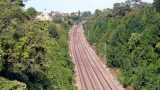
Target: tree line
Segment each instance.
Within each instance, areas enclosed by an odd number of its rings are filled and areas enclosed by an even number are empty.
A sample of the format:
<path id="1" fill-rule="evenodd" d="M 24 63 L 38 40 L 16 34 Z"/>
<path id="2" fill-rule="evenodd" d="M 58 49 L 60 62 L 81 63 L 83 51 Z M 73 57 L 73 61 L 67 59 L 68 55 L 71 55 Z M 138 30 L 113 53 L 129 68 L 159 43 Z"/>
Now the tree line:
<path id="1" fill-rule="evenodd" d="M 97 48 L 97 52 L 100 54 L 106 55 L 107 61 L 107 65 L 113 68 L 118 68 L 119 72 L 118 71 L 119 79 L 125 88 L 129 90 L 159 90 L 160 88 L 160 12 L 160 1 L 156 0 L 152 3 L 143 2 L 140 0 L 127 0 L 127 1 L 120 3 L 116 3 L 113 5 L 113 9 L 107 8 L 109 9 L 99 10 L 97 9 L 93 15 L 87 19 L 87 21 L 84 25 L 85 29 L 85 33 L 90 44 L 96 47 Z M 105 47 L 103 43 L 107 43 Z"/>
<path id="2" fill-rule="evenodd" d="M 61 22 L 62 23 L 57 22 L 41 21 L 35 19 L 37 12 L 34 8 L 30 8 L 26 10 L 23 9 L 24 5 L 23 0 L 0 0 L 0 86 L 1 90 L 57 90 L 75 90 L 74 82 L 75 83 L 73 72 L 73 68 L 74 66 L 71 61 L 68 50 L 68 34 L 69 26 L 67 21 Z"/>

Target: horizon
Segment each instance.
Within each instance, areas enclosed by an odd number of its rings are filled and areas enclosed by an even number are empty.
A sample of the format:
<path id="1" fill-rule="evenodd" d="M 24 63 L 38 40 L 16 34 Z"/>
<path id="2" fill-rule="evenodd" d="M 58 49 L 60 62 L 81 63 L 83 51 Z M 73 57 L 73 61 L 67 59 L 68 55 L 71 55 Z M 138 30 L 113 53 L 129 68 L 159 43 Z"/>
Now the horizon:
<path id="1" fill-rule="evenodd" d="M 29 0 L 31 1 L 27 1 L 25 4 L 25 9 L 29 8 L 30 7 L 34 7 L 37 11 L 41 12 L 50 13 L 52 11 L 57 11 L 65 13 L 70 13 L 79 11 L 79 10 L 83 12 L 84 11 L 91 11 L 93 14 L 95 10 L 98 9 L 102 10 L 108 8 L 113 8 L 113 4 L 118 2 L 120 3 L 125 1 L 127 0 L 116 0 L 112 1 L 102 0 L 90 0 L 86 1 L 84 0 L 78 1 L 78 0 L 62 1 L 64 0 L 53 1 L 56 3 L 51 3 L 51 0 Z M 151 3 L 154 1 L 152 0 L 143 0 L 141 1 Z M 64 3 L 61 3 L 62 2 Z"/>

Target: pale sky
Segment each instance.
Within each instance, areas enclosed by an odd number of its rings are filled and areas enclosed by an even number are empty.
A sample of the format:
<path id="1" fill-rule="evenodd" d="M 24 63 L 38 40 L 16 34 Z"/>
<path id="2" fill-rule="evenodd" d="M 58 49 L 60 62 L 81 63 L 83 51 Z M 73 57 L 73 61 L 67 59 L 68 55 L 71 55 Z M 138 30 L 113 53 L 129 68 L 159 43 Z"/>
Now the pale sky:
<path id="1" fill-rule="evenodd" d="M 55 11 L 66 12 L 75 12 L 79 10 L 82 11 L 89 11 L 94 12 L 96 8 L 97 9 L 101 9 L 102 10 L 106 8 L 112 8 L 114 3 L 119 2 L 123 2 L 127 0 L 28 0 L 28 2 L 26 4 L 25 8 L 32 7 L 34 7 L 37 11 L 46 12 Z M 142 0 L 142 1 L 151 3 L 154 1 L 152 0 Z M 45 10 L 46 7 L 46 11 Z"/>

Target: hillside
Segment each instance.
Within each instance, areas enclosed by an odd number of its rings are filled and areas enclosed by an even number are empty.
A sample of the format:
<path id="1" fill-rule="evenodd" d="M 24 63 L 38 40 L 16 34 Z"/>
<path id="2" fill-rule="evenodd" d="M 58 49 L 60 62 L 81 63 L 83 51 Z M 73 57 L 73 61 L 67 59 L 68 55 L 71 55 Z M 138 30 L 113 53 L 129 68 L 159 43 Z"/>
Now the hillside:
<path id="1" fill-rule="evenodd" d="M 153 5 L 149 3 L 143 2 L 140 0 L 127 0 L 126 2 L 122 3 L 115 3 L 113 9 L 105 9 L 102 11 L 97 9 L 94 14 L 90 17 L 84 25 L 85 29 L 85 32 L 88 40 L 92 46 L 96 47 L 96 50 L 100 56 L 101 55 L 106 56 L 107 60 L 107 65 L 113 68 L 115 68 L 120 71 L 117 73 L 119 77 L 119 79 L 125 88 L 131 90 L 143 90 L 141 89 L 148 90 L 159 90 L 160 88 L 160 75 L 159 77 L 160 71 L 160 35 L 160 12 L 159 14 L 160 7 L 159 9 L 160 4 L 159 0 L 155 0 L 153 4 Z"/>
<path id="2" fill-rule="evenodd" d="M 67 21 L 59 23 L 46 21 L 35 20 L 35 17 L 37 12 L 34 8 L 30 8 L 26 10 L 23 9 L 24 5 L 22 1 L 20 0 L 1 0 L 0 3 L 0 86 L 1 90 L 37 90 L 74 90 L 75 88 L 74 83 L 75 83 L 74 79 L 73 70 L 74 65 L 72 63 L 69 55 L 68 44 L 68 35 L 69 25 L 65 25 Z"/>

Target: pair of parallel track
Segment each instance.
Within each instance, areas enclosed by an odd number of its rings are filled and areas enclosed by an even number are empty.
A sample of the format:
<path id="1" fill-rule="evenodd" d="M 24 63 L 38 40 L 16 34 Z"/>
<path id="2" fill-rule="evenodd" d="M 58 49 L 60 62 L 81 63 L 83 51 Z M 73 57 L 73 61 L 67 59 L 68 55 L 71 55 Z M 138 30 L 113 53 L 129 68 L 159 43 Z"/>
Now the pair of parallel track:
<path id="1" fill-rule="evenodd" d="M 99 58 L 95 53 L 90 47 L 85 38 L 83 32 L 84 34 L 84 31 L 82 26 L 81 24 L 79 25 L 73 26 L 73 27 L 70 32 L 70 48 L 72 59 L 73 59 L 75 64 L 77 68 L 77 72 L 79 76 L 81 87 L 80 87 L 77 89 L 84 90 L 122 90 L 122 88 L 115 84 L 112 79 L 111 80 L 108 74 L 107 74 L 105 69 L 102 65 Z"/>

